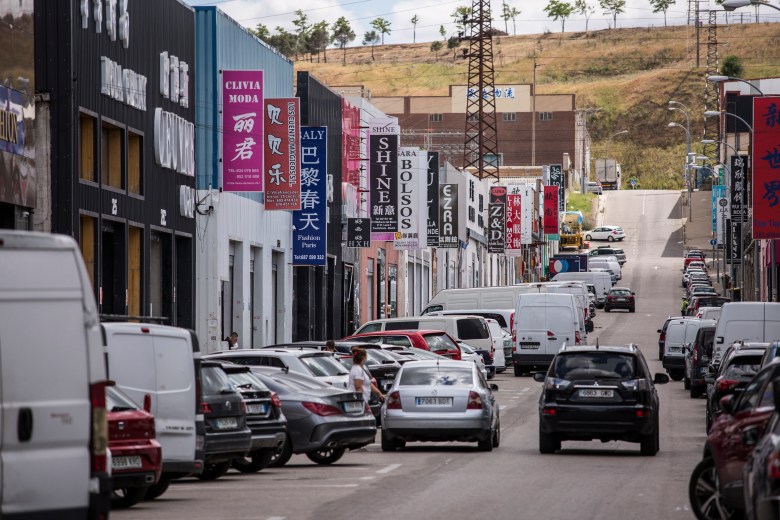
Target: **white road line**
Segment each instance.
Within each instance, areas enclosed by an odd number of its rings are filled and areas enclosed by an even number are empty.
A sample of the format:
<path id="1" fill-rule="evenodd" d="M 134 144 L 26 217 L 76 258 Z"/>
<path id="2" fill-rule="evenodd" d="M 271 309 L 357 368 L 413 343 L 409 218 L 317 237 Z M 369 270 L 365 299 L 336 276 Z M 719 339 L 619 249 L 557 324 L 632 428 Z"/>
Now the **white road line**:
<path id="1" fill-rule="evenodd" d="M 530 390 L 530 387 L 526 387 L 521 390 L 522 392 L 526 392 Z"/>
<path id="2" fill-rule="evenodd" d="M 646 199 L 646 195 L 643 195 L 642 204 L 642 213 L 643 217 L 645 215 Z"/>
<path id="3" fill-rule="evenodd" d="M 389 473 L 393 471 L 401 466 L 401 464 L 392 464 L 382 469 L 377 471 L 376 473 L 381 474 L 385 474 Z"/>
<path id="4" fill-rule="evenodd" d="M 366 477 L 361 477 L 360 480 L 372 480 L 376 478 L 375 476 L 364 476 Z"/>
<path id="5" fill-rule="evenodd" d="M 274 516 L 270 517 L 267 517 L 266 520 L 286 520 L 286 517 L 282 516 Z"/>

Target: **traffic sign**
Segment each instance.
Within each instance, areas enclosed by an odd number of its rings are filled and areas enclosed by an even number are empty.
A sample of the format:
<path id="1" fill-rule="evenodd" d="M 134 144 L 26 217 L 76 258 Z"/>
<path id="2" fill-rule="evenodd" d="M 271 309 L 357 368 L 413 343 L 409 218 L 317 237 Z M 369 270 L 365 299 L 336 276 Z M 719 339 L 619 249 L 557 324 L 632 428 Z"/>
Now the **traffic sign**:
<path id="1" fill-rule="evenodd" d="M 709 243 L 711 246 L 715 246 L 717 242 L 717 240 L 713 238 L 713 239 L 710 240 Z"/>
<path id="2" fill-rule="evenodd" d="M 719 201 L 719 205 L 723 207 L 727 206 L 728 204 L 728 200 L 725 198 L 721 198 Z"/>

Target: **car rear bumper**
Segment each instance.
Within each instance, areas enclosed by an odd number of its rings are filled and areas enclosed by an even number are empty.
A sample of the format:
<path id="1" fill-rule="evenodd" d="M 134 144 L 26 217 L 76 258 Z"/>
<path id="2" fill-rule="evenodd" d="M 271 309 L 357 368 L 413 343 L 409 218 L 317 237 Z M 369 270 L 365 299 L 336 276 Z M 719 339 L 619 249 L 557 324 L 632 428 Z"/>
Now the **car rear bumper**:
<path id="1" fill-rule="evenodd" d="M 391 438 L 400 438 L 407 441 L 450 441 L 457 440 L 467 442 L 482 440 L 489 438 L 491 431 L 491 417 L 484 415 L 469 417 L 452 417 L 434 418 L 429 414 L 419 417 L 408 417 L 387 415 L 383 427 L 385 434 Z"/>
<path id="2" fill-rule="evenodd" d="M 268 433 L 264 433 L 256 434 L 253 430 L 251 441 L 251 450 L 253 451 L 266 448 L 278 448 L 283 444 L 286 436 L 286 429 L 284 429 L 272 434 Z"/>
<path id="3" fill-rule="evenodd" d="M 685 356 L 678 356 L 667 354 L 664 355 L 662 363 L 663 368 L 668 370 L 671 369 L 685 369 Z"/>
<path id="4" fill-rule="evenodd" d="M 655 417 L 656 411 L 648 408 L 638 408 L 634 406 L 610 406 L 574 407 L 564 406 L 555 406 L 555 415 L 540 415 L 540 424 L 542 432 L 558 434 L 567 439 L 578 440 L 589 440 L 593 439 L 639 441 L 641 437 L 651 434 L 655 427 Z M 643 417 L 637 417 L 637 410 L 643 410 L 647 416 Z"/>
<path id="5" fill-rule="evenodd" d="M 156 483 L 159 478 L 159 473 L 155 473 L 154 471 L 136 471 L 132 472 L 124 472 L 120 473 L 114 472 L 112 475 L 112 489 L 118 489 L 138 487 L 147 487 Z"/>
<path id="6" fill-rule="evenodd" d="M 152 479 L 150 483 L 142 483 L 134 485 L 150 485 L 155 483 L 159 479 L 162 468 L 162 449 L 160 443 L 153 439 L 145 441 L 124 443 L 115 441 L 108 443 L 112 454 L 112 461 L 117 461 L 119 457 L 136 456 L 140 457 L 141 461 L 141 467 L 124 469 L 118 468 L 112 468 L 112 480 L 115 489 L 117 488 L 116 481 L 131 475 L 152 475 Z M 124 485 L 118 487 L 134 487 L 131 485 Z M 135 480 L 135 477 L 130 477 L 130 480 Z M 141 480 L 145 480 L 145 476 Z"/>
<path id="7" fill-rule="evenodd" d="M 293 443 L 295 453 L 306 453 L 329 447 L 343 447 L 354 449 L 365 446 L 374 442 L 376 434 L 376 419 L 372 416 L 362 416 L 365 418 L 348 421 L 325 422 L 315 425 L 307 442 L 303 443 Z"/>
<path id="8" fill-rule="evenodd" d="M 512 356 L 513 364 L 517 366 L 530 367 L 549 367 L 554 356 L 554 354 L 519 354 L 515 352 Z"/>
<path id="9" fill-rule="evenodd" d="M 207 463 L 211 463 L 229 459 L 235 457 L 245 456 L 251 449 L 252 433 L 248 426 L 243 429 L 225 432 L 207 432 L 205 438 L 205 457 Z"/>
<path id="10" fill-rule="evenodd" d="M 607 307 L 611 309 L 628 309 L 635 308 L 635 302 L 606 302 L 606 307 Z"/>

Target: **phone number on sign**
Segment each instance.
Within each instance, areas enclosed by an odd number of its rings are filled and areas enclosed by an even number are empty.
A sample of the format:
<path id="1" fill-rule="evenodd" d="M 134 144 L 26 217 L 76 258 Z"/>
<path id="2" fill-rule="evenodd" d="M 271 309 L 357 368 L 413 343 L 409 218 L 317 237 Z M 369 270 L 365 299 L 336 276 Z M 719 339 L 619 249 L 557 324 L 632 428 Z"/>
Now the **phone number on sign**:
<path id="1" fill-rule="evenodd" d="M 321 261 L 325 259 L 325 255 L 295 255 L 295 260 L 297 261 L 310 260 L 317 260 Z"/>

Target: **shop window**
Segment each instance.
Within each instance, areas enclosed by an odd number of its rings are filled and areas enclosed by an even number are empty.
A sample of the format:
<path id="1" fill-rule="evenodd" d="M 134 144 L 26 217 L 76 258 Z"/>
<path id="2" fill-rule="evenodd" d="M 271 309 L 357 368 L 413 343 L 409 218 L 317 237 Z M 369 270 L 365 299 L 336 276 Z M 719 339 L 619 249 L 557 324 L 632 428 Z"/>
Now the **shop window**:
<path id="1" fill-rule="evenodd" d="M 94 289 L 95 283 L 95 246 L 96 218 L 81 215 L 80 220 L 80 243 L 81 253 L 84 260 L 89 277 L 90 282 Z"/>
<path id="2" fill-rule="evenodd" d="M 122 189 L 122 177 L 123 133 L 122 129 L 113 125 L 104 122 L 102 127 L 101 144 L 102 151 L 101 156 L 101 180 L 104 185 L 110 186 L 115 188 Z"/>
<path id="3" fill-rule="evenodd" d="M 143 137 L 137 134 L 130 132 L 128 134 L 128 163 L 127 167 L 128 177 L 128 191 L 138 195 L 142 195 L 142 182 L 143 178 L 142 173 L 142 161 Z"/>
<path id="4" fill-rule="evenodd" d="M 128 247 L 128 257 L 127 261 L 128 271 L 128 314 L 131 316 L 142 316 L 142 260 L 143 228 L 129 226 Z"/>
<path id="5" fill-rule="evenodd" d="M 96 119 L 86 114 L 81 113 L 80 116 L 80 178 L 85 180 L 96 181 L 95 154 L 95 139 Z"/>

